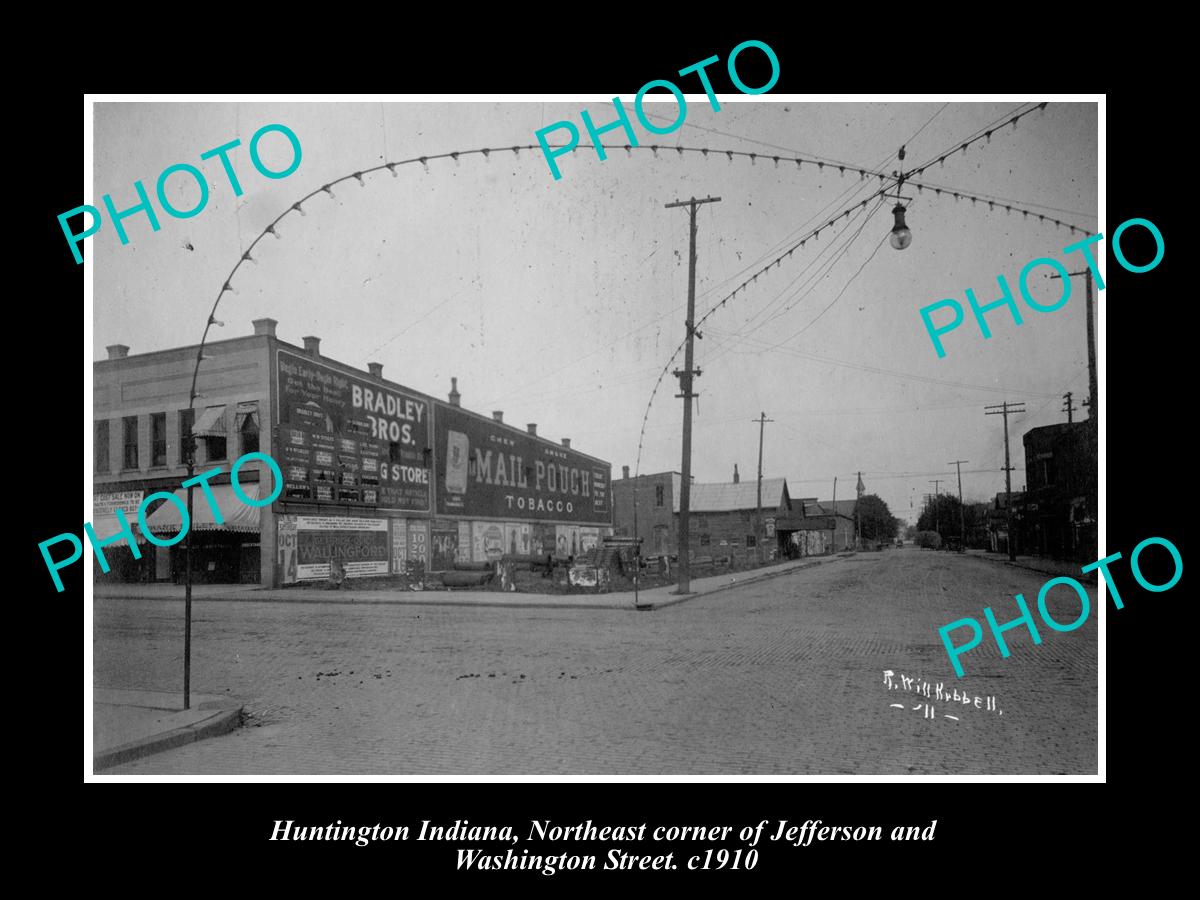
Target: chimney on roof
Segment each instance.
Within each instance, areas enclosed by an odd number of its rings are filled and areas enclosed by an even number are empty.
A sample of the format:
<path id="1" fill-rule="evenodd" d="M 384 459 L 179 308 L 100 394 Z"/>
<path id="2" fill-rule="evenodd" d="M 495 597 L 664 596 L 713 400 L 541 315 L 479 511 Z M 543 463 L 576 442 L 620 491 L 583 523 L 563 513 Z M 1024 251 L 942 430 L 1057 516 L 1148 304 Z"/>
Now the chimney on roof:
<path id="1" fill-rule="evenodd" d="M 382 379 L 382 373 L 383 367 L 382 363 L 374 362 L 367 363 L 370 375 L 375 378 Z"/>
<path id="2" fill-rule="evenodd" d="M 537 427 L 536 423 L 528 423 L 527 428 L 528 434 L 532 436 L 537 436 Z"/>
<path id="3" fill-rule="evenodd" d="M 561 441 L 563 447 L 570 450 L 571 444 L 571 438 L 562 438 Z"/>
<path id="4" fill-rule="evenodd" d="M 627 464 L 622 467 L 623 479 L 629 479 L 630 475 L 630 468 Z"/>
<path id="5" fill-rule="evenodd" d="M 252 321 L 255 335 L 275 336 L 276 332 L 277 320 L 270 318 L 260 318 Z"/>
<path id="6" fill-rule="evenodd" d="M 452 376 L 451 380 L 452 384 L 451 391 L 449 392 L 448 399 L 450 405 L 457 407 L 461 405 L 460 402 L 461 395 L 457 388 L 457 378 Z"/>
<path id="7" fill-rule="evenodd" d="M 127 358 L 130 349 L 127 345 L 119 344 L 115 344 L 107 346 L 108 358 L 110 360 Z"/>
<path id="8" fill-rule="evenodd" d="M 314 358 L 319 357 L 319 352 L 320 338 L 315 336 L 305 336 L 303 339 L 305 351 Z"/>
<path id="9" fill-rule="evenodd" d="M 740 478 L 738 469 L 738 465 L 735 463 L 733 475 L 733 483 L 737 485 L 740 481 Z"/>
<path id="10" fill-rule="evenodd" d="M 492 413 L 494 421 L 498 423 L 503 423 L 503 411 L 496 410 Z"/>

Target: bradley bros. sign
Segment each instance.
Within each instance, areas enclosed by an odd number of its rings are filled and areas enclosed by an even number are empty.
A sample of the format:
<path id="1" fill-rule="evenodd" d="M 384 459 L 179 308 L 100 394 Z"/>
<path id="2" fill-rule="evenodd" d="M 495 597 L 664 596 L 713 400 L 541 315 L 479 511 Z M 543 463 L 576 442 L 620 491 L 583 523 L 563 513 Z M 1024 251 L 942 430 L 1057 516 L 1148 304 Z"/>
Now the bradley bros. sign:
<path id="1" fill-rule="evenodd" d="M 430 463 L 425 449 L 430 447 L 429 402 L 412 394 L 351 375 L 301 355 L 279 350 L 277 368 L 279 407 L 278 457 L 285 475 L 285 498 L 421 512 L 429 511 Z"/>
<path id="2" fill-rule="evenodd" d="M 436 403 L 436 448 L 439 476 L 435 491 L 437 514 L 505 519 L 612 524 L 609 496 L 610 465 L 493 422 L 470 416 L 453 406 Z"/>

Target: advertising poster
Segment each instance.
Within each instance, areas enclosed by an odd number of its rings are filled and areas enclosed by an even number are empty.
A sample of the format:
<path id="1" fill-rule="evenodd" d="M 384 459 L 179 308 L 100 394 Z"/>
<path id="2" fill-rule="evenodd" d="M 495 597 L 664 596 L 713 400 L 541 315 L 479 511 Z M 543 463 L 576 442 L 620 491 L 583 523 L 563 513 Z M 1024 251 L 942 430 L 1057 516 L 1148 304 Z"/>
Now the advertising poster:
<path id="1" fill-rule="evenodd" d="M 504 528 L 504 553 L 509 556 L 528 556 L 531 551 L 531 526 L 527 523 L 505 523 Z"/>
<path id="2" fill-rule="evenodd" d="M 590 553 L 598 547 L 601 531 L 597 528 L 585 528 L 580 529 L 579 541 L 581 553 Z"/>
<path id="3" fill-rule="evenodd" d="M 407 523 L 406 519 L 391 519 L 392 557 L 391 574 L 396 575 L 404 574 L 406 570 L 408 540 Z"/>
<path id="4" fill-rule="evenodd" d="M 277 531 L 278 561 L 280 568 L 280 580 L 282 584 L 294 584 L 299 580 L 298 569 L 297 517 L 288 515 L 277 516 Z"/>
<path id="5" fill-rule="evenodd" d="M 408 520 L 408 563 L 419 563 L 427 572 L 429 568 L 429 529 L 427 521 L 417 520 Z"/>
<path id="6" fill-rule="evenodd" d="M 457 522 L 458 540 L 456 551 L 456 561 L 466 563 L 471 562 L 473 557 L 473 545 L 471 527 L 471 523 L 463 521 Z"/>
<path id="7" fill-rule="evenodd" d="M 502 524 L 490 522 L 474 522 L 472 535 L 473 557 L 473 562 L 490 562 L 500 558 L 504 553 L 504 529 Z"/>
<path id="8" fill-rule="evenodd" d="M 118 532 L 122 528 L 113 511 L 120 509 L 136 535 L 139 531 L 137 520 L 137 512 L 145 494 L 143 490 L 127 491 L 98 493 L 94 495 L 92 506 L 92 522 L 93 528 L 98 537 L 103 538 Z"/>
<path id="9" fill-rule="evenodd" d="M 550 555 L 555 555 L 557 551 L 557 527 L 551 524 L 539 523 L 534 523 L 531 530 L 531 555 L 541 558 Z"/>
<path id="10" fill-rule="evenodd" d="M 433 572 L 442 572 L 452 569 L 458 553 L 458 543 L 459 533 L 457 523 L 452 521 L 434 520 L 430 525 L 430 533 L 431 549 L 429 570 Z"/>
<path id="11" fill-rule="evenodd" d="M 296 516 L 296 552 L 297 556 L 296 579 L 302 581 L 329 578 L 332 560 L 339 561 L 348 577 L 388 574 L 390 550 L 388 539 L 388 523 L 386 519 L 321 516 Z"/>
<path id="12" fill-rule="evenodd" d="M 557 525 L 556 530 L 556 556 L 560 558 L 572 558 L 578 556 L 581 551 L 581 530 L 579 526 L 565 525 Z"/>
<path id="13" fill-rule="evenodd" d="M 430 439 L 430 403 L 418 396 L 348 373 L 294 352 L 278 349 L 275 375 L 279 395 L 278 460 L 285 475 L 284 496 L 289 499 L 424 512 L 430 509 L 430 460 L 425 451 Z"/>
<path id="14" fill-rule="evenodd" d="M 533 521 L 559 521 L 609 525 L 612 521 L 609 485 L 611 466 L 582 453 L 486 419 L 470 415 L 457 407 L 439 402 L 435 404 L 436 433 L 435 450 L 441 475 L 435 488 L 437 513 Z"/>

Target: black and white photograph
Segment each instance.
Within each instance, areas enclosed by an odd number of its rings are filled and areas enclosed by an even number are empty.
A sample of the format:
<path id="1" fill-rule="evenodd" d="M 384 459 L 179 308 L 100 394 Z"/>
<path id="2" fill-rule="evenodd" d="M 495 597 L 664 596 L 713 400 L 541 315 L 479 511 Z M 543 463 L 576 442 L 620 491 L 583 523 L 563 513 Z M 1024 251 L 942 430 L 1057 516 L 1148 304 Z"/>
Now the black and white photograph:
<path id="1" fill-rule="evenodd" d="M 39 537 L 47 588 L 81 569 L 86 603 L 85 742 L 89 781 L 115 777 L 798 777 L 1061 776 L 1102 781 L 1101 612 L 1119 616 L 1101 559 L 1119 549 L 1123 599 L 1131 606 L 1172 579 L 1173 543 L 1104 547 L 1105 280 L 1109 268 L 1147 271 L 1161 260 L 1162 235 L 1150 220 L 1103 221 L 1104 96 L 811 97 L 771 92 L 767 51 L 750 45 L 735 67 L 713 64 L 714 90 L 693 71 L 610 100 L 562 96 L 90 97 L 91 184 L 83 207 L 61 217 L 64 259 L 82 259 L 87 289 L 88 520 Z"/>

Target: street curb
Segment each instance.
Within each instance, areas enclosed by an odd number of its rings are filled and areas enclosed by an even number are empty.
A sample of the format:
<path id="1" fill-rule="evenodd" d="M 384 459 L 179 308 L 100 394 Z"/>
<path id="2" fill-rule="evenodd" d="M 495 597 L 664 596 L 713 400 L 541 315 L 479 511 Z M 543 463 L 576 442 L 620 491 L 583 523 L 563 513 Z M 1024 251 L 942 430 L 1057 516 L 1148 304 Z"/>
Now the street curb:
<path id="1" fill-rule="evenodd" d="M 974 556 L 974 558 L 981 559 L 990 562 L 1037 573 L 1051 578 L 1058 577 L 1071 577 L 1078 581 L 1082 581 L 1091 584 L 1097 584 L 1096 569 L 1088 573 L 1081 572 L 1070 576 L 1064 576 L 1059 573 L 1050 572 L 1029 565 L 1002 559 L 995 559 L 985 556 Z"/>
<path id="2" fill-rule="evenodd" d="M 165 732 L 126 743 L 93 755 L 93 772 L 95 772 L 209 737 L 227 733 L 235 729 L 241 722 L 243 707 L 239 705 L 217 709 L 200 721 Z"/>
<path id="3" fill-rule="evenodd" d="M 700 592 L 695 592 L 673 598 L 661 603 L 642 604 L 633 608 L 642 611 L 652 611 L 677 605 L 692 600 L 740 587 L 806 570 L 839 559 L 848 558 L 843 554 L 829 557 L 823 557 L 807 565 L 793 567 L 780 571 L 766 573 Z"/>
<path id="4" fill-rule="evenodd" d="M 637 604 L 631 603 L 620 604 L 587 602 L 572 603 L 531 601 L 509 602 L 474 600 L 449 600 L 431 599 L 407 600 L 385 599 L 346 599 L 299 597 L 279 597 L 217 596 L 194 598 L 193 602 L 245 602 L 346 605 L 372 605 L 406 607 L 424 606 L 529 609 L 580 609 L 622 611 L 646 611 L 666 608 L 694 599 L 738 587 L 804 570 L 853 555 L 848 553 L 818 558 L 809 564 L 753 576 L 721 586 L 657 602 Z M 110 595 L 95 599 L 118 600 L 136 600 L 141 598 Z M 571 595 L 549 595 L 557 597 L 568 596 L 587 597 L 587 595 Z"/>

